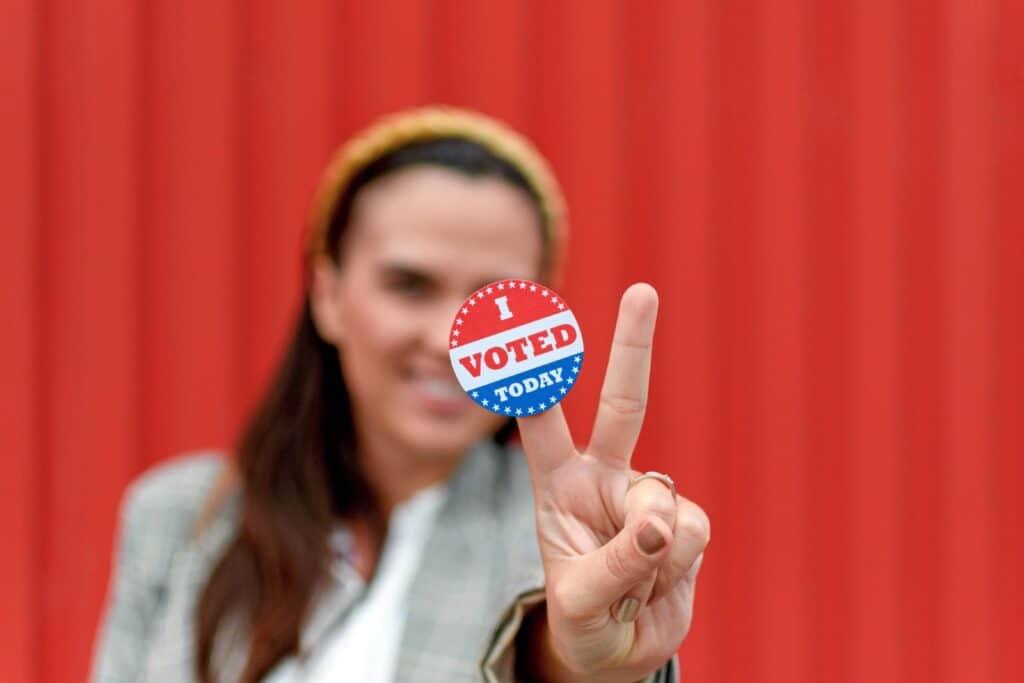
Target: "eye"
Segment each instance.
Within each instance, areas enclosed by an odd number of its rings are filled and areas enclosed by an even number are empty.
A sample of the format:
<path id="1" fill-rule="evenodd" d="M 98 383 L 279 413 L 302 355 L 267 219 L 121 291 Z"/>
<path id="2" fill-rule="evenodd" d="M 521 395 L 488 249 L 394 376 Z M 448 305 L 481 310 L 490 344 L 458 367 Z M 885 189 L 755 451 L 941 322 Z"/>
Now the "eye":
<path id="1" fill-rule="evenodd" d="M 407 269 L 388 269 L 384 275 L 383 281 L 385 286 L 388 290 L 400 295 L 413 298 L 424 296 L 429 293 L 432 284 L 430 278 L 421 273 Z"/>

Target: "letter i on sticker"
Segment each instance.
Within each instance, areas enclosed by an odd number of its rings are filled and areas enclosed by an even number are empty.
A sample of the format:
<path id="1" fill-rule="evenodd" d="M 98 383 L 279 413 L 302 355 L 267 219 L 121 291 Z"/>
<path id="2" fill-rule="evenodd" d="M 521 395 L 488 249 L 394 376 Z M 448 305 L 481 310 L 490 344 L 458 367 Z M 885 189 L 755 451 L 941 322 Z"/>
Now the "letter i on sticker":
<path id="1" fill-rule="evenodd" d="M 583 341 L 578 323 L 570 308 L 558 294 L 546 286 L 527 280 L 503 280 L 488 284 L 472 294 L 457 311 L 450 332 L 450 361 L 460 385 L 478 405 L 495 413 L 511 417 L 526 417 L 548 410 L 562 400 L 575 384 L 583 361 Z"/>

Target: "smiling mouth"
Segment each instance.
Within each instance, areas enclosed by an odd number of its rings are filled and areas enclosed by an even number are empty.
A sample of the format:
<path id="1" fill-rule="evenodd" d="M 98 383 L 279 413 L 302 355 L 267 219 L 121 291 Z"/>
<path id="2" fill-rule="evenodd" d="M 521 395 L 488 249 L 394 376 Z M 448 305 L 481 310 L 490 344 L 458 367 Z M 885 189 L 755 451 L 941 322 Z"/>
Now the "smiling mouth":
<path id="1" fill-rule="evenodd" d="M 473 407 L 473 403 L 454 379 L 437 375 L 419 376 L 413 375 L 410 379 L 411 386 L 422 408 L 433 415 L 451 417 L 460 416 Z"/>
<path id="2" fill-rule="evenodd" d="M 421 378 L 416 380 L 416 384 L 425 395 L 431 398 L 441 400 L 453 400 L 465 398 L 465 394 L 457 383 L 451 380 L 434 378 Z"/>

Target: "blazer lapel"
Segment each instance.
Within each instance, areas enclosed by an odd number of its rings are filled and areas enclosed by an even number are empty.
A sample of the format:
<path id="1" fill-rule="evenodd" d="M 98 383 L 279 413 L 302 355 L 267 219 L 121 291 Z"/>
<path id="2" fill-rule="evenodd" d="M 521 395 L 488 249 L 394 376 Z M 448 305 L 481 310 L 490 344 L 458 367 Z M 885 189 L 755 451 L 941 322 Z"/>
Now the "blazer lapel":
<path id="1" fill-rule="evenodd" d="M 491 633 L 480 627 L 480 615 L 493 611 L 491 603 L 495 594 L 495 545 L 499 531 L 494 503 L 502 493 L 498 489 L 501 480 L 502 454 L 496 445 L 489 441 L 482 442 L 473 448 L 451 480 L 449 497 L 440 513 L 424 550 L 419 569 L 410 589 L 407 601 L 407 613 L 395 676 L 395 681 L 479 680 L 479 655 L 483 650 Z"/>

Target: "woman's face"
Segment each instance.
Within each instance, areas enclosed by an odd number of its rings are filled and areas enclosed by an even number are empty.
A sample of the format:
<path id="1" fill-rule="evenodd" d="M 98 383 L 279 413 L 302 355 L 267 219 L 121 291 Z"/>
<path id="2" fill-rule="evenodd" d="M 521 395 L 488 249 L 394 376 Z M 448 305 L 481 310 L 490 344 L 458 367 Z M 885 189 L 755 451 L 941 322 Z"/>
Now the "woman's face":
<path id="1" fill-rule="evenodd" d="M 355 197 L 338 269 L 320 263 L 314 295 L 314 311 L 321 334 L 338 348 L 341 366 L 352 403 L 353 415 L 360 443 L 369 443 L 415 457 L 458 457 L 475 441 L 497 430 L 503 419 L 473 404 L 456 382 L 448 356 L 449 331 L 455 312 L 471 292 L 492 281 L 505 278 L 538 279 L 542 253 L 542 240 L 537 211 L 525 191 L 495 177 L 472 178 L 436 165 L 401 169 L 369 183 Z"/>

